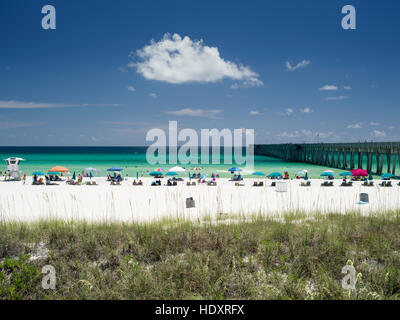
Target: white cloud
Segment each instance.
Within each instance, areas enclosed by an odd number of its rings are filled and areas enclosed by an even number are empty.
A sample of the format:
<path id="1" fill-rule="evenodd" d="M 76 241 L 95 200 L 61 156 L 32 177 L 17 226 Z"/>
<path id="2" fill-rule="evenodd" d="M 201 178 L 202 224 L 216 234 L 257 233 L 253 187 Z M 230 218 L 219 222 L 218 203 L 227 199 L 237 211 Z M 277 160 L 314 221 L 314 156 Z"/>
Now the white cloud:
<path id="1" fill-rule="evenodd" d="M 313 113 L 313 110 L 308 107 L 302 109 L 300 109 L 300 112 L 308 114 L 311 113 Z"/>
<path id="2" fill-rule="evenodd" d="M 120 106 L 120 104 L 74 104 L 40 103 L 35 102 L 15 101 L 0 101 L 0 109 L 43 109 L 54 108 L 77 107 L 111 107 Z"/>
<path id="3" fill-rule="evenodd" d="M 134 92 L 136 90 L 133 86 L 129 85 L 127 88 L 129 91 Z"/>
<path id="4" fill-rule="evenodd" d="M 252 110 L 248 113 L 251 115 L 260 115 L 262 114 L 258 111 Z"/>
<path id="5" fill-rule="evenodd" d="M 149 96 L 155 99 L 159 98 L 157 97 L 159 96 L 155 93 L 149 93 Z"/>
<path id="6" fill-rule="evenodd" d="M 216 109 L 207 110 L 209 109 L 192 109 L 186 108 L 184 109 L 168 111 L 167 113 L 170 114 L 180 116 L 202 117 L 204 117 L 214 119 L 221 119 L 221 118 L 217 116 L 223 111 Z"/>
<path id="7" fill-rule="evenodd" d="M 257 73 L 253 71 L 247 66 L 240 65 L 222 58 L 217 47 L 210 47 L 203 44 L 203 40 L 193 40 L 186 36 L 183 38 L 177 34 L 171 35 L 167 34 L 158 42 L 151 40 L 150 44 L 135 52 L 141 61 L 128 63 L 128 67 L 136 68 L 137 72 L 142 75 L 145 79 L 161 81 L 176 84 L 191 82 L 216 82 L 225 78 L 242 81 L 243 86 L 259 86 L 263 85 Z"/>
<path id="8" fill-rule="evenodd" d="M 363 123 L 359 122 L 359 123 L 352 124 L 347 126 L 347 128 L 354 129 L 360 129 L 362 127 Z"/>
<path id="9" fill-rule="evenodd" d="M 348 98 L 349 97 L 341 95 L 340 96 L 328 97 L 324 99 L 328 101 L 344 100 Z"/>
<path id="10" fill-rule="evenodd" d="M 292 108 L 286 108 L 284 111 L 284 115 L 290 116 L 294 111 Z"/>
<path id="11" fill-rule="evenodd" d="M 389 126 L 388 129 L 395 129 L 395 126 Z"/>
<path id="12" fill-rule="evenodd" d="M 0 130 L 14 129 L 19 128 L 28 127 L 32 127 L 41 126 L 45 124 L 46 123 L 40 122 L 35 122 L 17 121 L 0 121 Z"/>
<path id="13" fill-rule="evenodd" d="M 304 68 L 308 66 L 308 65 L 312 62 L 308 60 L 304 60 L 293 66 L 292 66 L 291 62 L 287 61 L 286 62 L 286 69 L 289 71 L 294 71 L 300 68 Z"/>
<path id="14" fill-rule="evenodd" d="M 370 126 L 379 126 L 380 124 L 381 123 L 375 122 L 370 122 Z"/>
<path id="15" fill-rule="evenodd" d="M 334 91 L 338 90 L 338 87 L 334 85 L 324 85 L 323 87 L 319 88 L 319 90 L 324 91 Z"/>
<path id="16" fill-rule="evenodd" d="M 352 87 L 350 86 L 343 86 L 343 89 L 346 90 L 352 90 Z"/>
<path id="17" fill-rule="evenodd" d="M 378 138 L 385 137 L 386 137 L 386 133 L 384 131 L 374 130 L 371 132 L 371 136 L 372 134 L 373 136 Z"/>
<path id="18" fill-rule="evenodd" d="M 307 138 L 314 139 L 319 138 L 324 139 L 329 137 L 333 135 L 333 133 L 331 132 L 316 132 L 311 130 L 305 129 L 300 129 L 302 130 L 297 130 L 291 133 L 287 132 L 285 132 L 278 134 L 278 137 L 289 138 Z"/>

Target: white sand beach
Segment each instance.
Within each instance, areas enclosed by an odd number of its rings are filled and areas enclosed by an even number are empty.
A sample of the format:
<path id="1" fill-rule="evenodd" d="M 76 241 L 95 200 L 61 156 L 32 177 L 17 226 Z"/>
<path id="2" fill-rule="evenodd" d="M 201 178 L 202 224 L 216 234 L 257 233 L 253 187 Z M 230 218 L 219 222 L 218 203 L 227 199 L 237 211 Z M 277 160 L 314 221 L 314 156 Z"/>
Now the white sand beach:
<path id="1" fill-rule="evenodd" d="M 119 185 L 111 186 L 105 177 L 92 179 L 97 182 L 98 186 L 76 185 L 68 185 L 64 182 L 51 186 L 41 185 L 37 186 L 31 185 L 32 178 L 28 177 L 25 185 L 22 181 L 14 182 L 0 181 L 0 221 L 34 221 L 50 219 L 61 219 L 67 221 L 110 222 L 114 221 L 127 222 L 147 222 L 166 218 L 179 219 L 217 219 L 222 214 L 249 216 L 258 214 L 270 216 L 279 216 L 288 212 L 303 212 L 310 215 L 317 213 L 335 213 L 360 212 L 364 214 L 400 209 L 400 187 L 393 180 L 393 187 L 378 187 L 379 181 L 375 181 L 375 187 L 363 187 L 361 182 L 354 182 L 353 187 L 340 187 L 341 180 L 335 179 L 333 187 L 321 187 L 321 179 L 312 179 L 310 187 L 299 186 L 303 180 L 287 180 L 287 192 L 277 192 L 275 187 L 270 186 L 272 181 L 263 179 L 265 187 L 253 187 L 254 179 L 245 179 L 244 186 L 235 186 L 235 183 L 226 179 L 217 179 L 217 186 L 198 185 L 194 186 L 186 186 L 186 181 L 178 182 L 178 186 L 164 186 L 168 180 L 162 179 L 162 186 L 151 186 L 152 178 L 143 178 L 144 186 L 132 186 L 133 177 L 124 181 Z M 369 194 L 369 204 L 358 204 L 360 192 Z M 186 200 L 190 196 L 195 200 L 196 208 L 186 208 Z"/>

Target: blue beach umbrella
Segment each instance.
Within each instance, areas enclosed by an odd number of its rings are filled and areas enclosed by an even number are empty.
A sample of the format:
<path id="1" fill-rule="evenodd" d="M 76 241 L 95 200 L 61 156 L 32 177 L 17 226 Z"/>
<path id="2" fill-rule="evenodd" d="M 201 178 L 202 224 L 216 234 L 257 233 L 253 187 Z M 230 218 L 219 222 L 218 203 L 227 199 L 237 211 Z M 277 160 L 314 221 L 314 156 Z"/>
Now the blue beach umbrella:
<path id="1" fill-rule="evenodd" d="M 231 168 L 227 170 L 232 173 L 235 172 L 241 172 L 242 170 L 242 169 L 235 167 Z"/>
<path id="2" fill-rule="evenodd" d="M 274 172 L 270 174 L 269 173 L 268 177 L 279 177 L 283 175 L 279 172 Z"/>
<path id="3" fill-rule="evenodd" d="M 266 175 L 262 172 L 253 172 L 252 175 L 259 176 L 264 176 Z"/>
<path id="4" fill-rule="evenodd" d="M 332 177 L 335 175 L 331 172 L 326 172 L 326 171 L 322 173 L 321 172 L 320 176 L 327 176 Z"/>
<path id="5" fill-rule="evenodd" d="M 175 172 L 174 172 L 169 172 L 164 175 L 169 176 L 174 176 L 179 174 Z"/>
<path id="6" fill-rule="evenodd" d="M 54 171 L 49 171 L 48 174 L 51 175 L 58 175 L 61 173 Z"/>
<path id="7" fill-rule="evenodd" d="M 152 176 L 158 176 L 163 174 L 157 171 L 153 171 L 148 174 Z"/>
<path id="8" fill-rule="evenodd" d="M 36 171 L 31 174 L 33 175 L 42 176 L 45 174 L 39 171 Z"/>
<path id="9" fill-rule="evenodd" d="M 389 178 L 389 179 L 393 177 L 393 174 L 389 173 L 385 173 L 380 176 L 384 179 Z"/>
<path id="10" fill-rule="evenodd" d="M 340 176 L 352 176 L 352 173 L 348 171 L 346 172 L 344 172 L 340 173 Z"/>
<path id="11" fill-rule="evenodd" d="M 106 170 L 109 171 L 121 171 L 124 169 L 122 168 L 117 167 L 113 167 Z"/>

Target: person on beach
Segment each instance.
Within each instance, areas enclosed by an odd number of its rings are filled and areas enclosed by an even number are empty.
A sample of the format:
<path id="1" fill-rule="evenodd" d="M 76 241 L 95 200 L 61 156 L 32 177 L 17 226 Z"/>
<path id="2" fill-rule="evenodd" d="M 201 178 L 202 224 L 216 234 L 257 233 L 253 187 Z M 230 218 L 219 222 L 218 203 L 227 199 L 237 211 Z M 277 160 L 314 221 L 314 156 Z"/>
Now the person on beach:
<path id="1" fill-rule="evenodd" d="M 24 173 L 22 180 L 23 180 L 23 184 L 25 185 L 26 181 L 26 174 Z"/>

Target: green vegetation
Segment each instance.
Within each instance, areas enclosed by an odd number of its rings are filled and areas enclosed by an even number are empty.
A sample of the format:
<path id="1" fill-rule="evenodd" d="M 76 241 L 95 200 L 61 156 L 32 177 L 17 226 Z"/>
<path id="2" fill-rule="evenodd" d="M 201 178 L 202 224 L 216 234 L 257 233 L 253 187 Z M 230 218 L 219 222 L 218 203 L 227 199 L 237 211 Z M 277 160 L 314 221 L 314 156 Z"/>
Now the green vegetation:
<path id="1" fill-rule="evenodd" d="M 378 214 L 367 217 L 356 214 L 341 215 L 335 214 L 308 217 L 304 215 L 287 215 L 279 220 L 253 217 L 250 221 L 228 218 L 213 223 L 209 220 L 199 223 L 166 221 L 148 224 L 102 224 L 68 223 L 55 221 L 31 224 L 15 223 L 0 224 L 0 299 L 400 299 L 400 211 L 387 214 Z M 354 265 L 357 275 L 356 289 L 351 291 L 342 288 L 342 268 L 347 262 Z M 48 263 L 56 269 L 56 290 L 43 290 L 41 268 Z"/>

